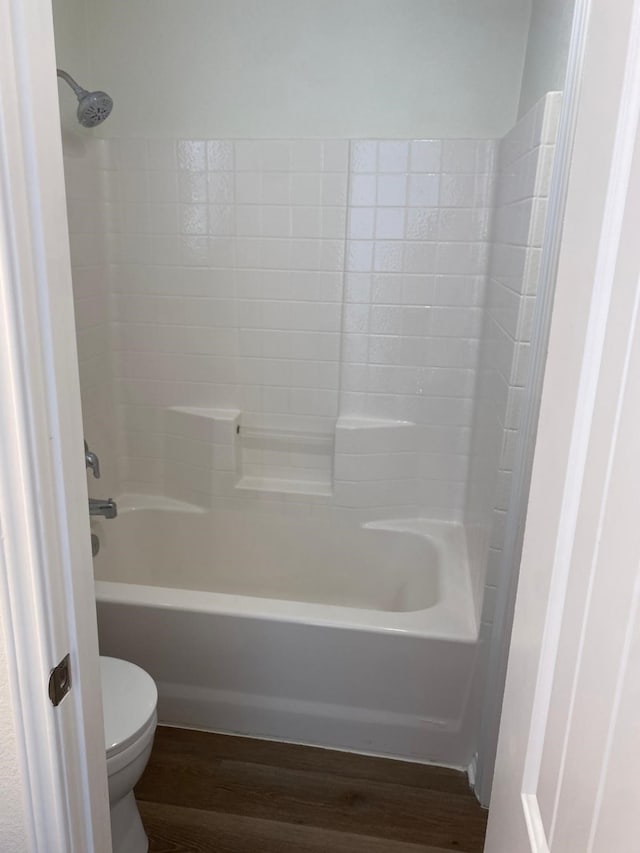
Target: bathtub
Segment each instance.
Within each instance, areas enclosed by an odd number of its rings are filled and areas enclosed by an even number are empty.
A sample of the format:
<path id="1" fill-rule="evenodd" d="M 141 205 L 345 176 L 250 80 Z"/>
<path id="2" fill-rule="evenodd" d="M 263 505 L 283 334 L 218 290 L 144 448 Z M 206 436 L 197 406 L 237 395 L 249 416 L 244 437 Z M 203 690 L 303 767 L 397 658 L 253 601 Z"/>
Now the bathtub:
<path id="1" fill-rule="evenodd" d="M 420 519 L 353 524 L 259 512 L 224 510 L 207 511 L 162 498 L 121 496 L 118 519 L 92 524 L 102 543 L 94 562 L 101 653 L 137 662 L 155 678 L 159 692 L 159 718 L 164 723 L 466 767 L 471 757 L 472 689 L 478 638 L 463 529 L 457 524 Z"/>

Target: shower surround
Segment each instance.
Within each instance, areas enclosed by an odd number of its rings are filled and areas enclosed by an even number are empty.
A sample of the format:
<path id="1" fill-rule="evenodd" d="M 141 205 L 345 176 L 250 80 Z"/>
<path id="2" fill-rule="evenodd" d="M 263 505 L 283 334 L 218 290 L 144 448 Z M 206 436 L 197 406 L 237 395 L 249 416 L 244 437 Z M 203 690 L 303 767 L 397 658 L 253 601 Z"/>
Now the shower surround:
<path id="1" fill-rule="evenodd" d="M 462 517 L 488 245 L 495 147 L 494 141 L 268 141 L 130 140 L 95 141 L 102 161 L 99 231 L 105 226 L 111 297 L 110 325 L 121 491 L 168 495 L 199 504 L 234 495 L 239 467 L 247 484 L 267 493 L 332 494 L 335 506 Z M 220 426 L 204 447 L 195 443 L 189 420 L 205 409 Z M 229 422 L 240 429 L 240 449 L 230 439 Z M 76 182 L 90 198 L 94 183 Z M 205 478 L 203 467 L 217 474 Z"/>
<path id="2" fill-rule="evenodd" d="M 102 524 L 98 593 L 103 649 L 138 661 L 157 677 L 166 721 L 297 739 L 461 765 L 472 758 L 481 672 L 476 664 L 479 625 L 490 629 L 491 588 L 485 589 L 488 547 L 499 548 L 506 483 L 497 477 L 517 428 L 517 410 L 492 379 L 496 372 L 522 382 L 524 349 L 496 344 L 495 327 L 508 326 L 504 305 L 529 315 L 537 281 L 536 269 L 518 267 L 507 227 L 510 202 L 524 243 L 540 229 L 539 181 L 528 181 L 544 127 L 547 170 L 558 98 L 549 95 L 533 111 L 518 142 L 521 153 L 496 140 L 93 140 L 65 151 L 85 428 L 125 512 L 112 528 Z M 347 607 L 326 599 L 341 573 L 346 589 L 354 590 L 352 572 L 331 570 L 308 579 L 303 547 L 364 530 L 373 522 L 386 532 L 387 576 Z M 402 592 L 420 536 L 434 561 L 430 603 L 421 609 Z M 215 546 L 205 536 L 228 528 L 245 531 L 209 571 L 189 564 Z M 269 686 L 260 675 L 266 650 L 300 650 L 288 679 L 269 657 Z M 228 641 L 238 651 L 245 671 L 211 669 L 210 653 Z M 166 563 L 170 548 L 156 548 L 165 532 L 185 545 L 184 559 Z M 358 694 L 346 686 L 359 667 L 373 679 Z M 399 674 L 392 703 L 374 688 Z M 375 564 L 375 556 L 344 547 L 359 565 Z M 293 594 L 308 582 L 316 585 L 315 599 Z M 318 666 L 327 673 L 327 692 L 314 681 Z M 495 192 L 500 202 L 500 222 L 492 223 Z M 240 654 L 248 630 L 257 644 Z M 196 525 L 199 535 L 183 537 L 184 526 Z M 281 549 L 263 562 L 261 547 Z M 451 536 L 457 543 L 454 561 L 447 557 Z M 293 577 L 289 595 L 277 584 Z M 150 648 L 145 636 L 167 639 Z M 218 574 L 232 586 L 216 588 Z M 259 576 L 264 562 L 274 577 Z M 497 429 L 484 438 L 492 416 Z M 457 596 L 446 593 L 455 576 Z M 194 634 L 189 649 L 179 639 Z M 524 162 L 525 178 L 513 177 Z"/>

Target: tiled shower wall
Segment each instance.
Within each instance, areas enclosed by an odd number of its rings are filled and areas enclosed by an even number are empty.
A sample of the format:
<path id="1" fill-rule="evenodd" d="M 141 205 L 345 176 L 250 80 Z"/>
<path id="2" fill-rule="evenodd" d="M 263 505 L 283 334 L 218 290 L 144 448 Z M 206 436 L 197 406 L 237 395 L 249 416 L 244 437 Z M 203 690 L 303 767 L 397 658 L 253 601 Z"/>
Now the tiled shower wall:
<path id="1" fill-rule="evenodd" d="M 176 496 L 233 494 L 233 458 L 219 465 L 208 448 L 174 441 L 165 413 L 172 406 L 210 407 L 241 411 L 244 426 L 268 426 L 292 432 L 331 432 L 337 418 L 342 288 L 347 184 L 348 143 L 341 141 L 290 141 L 111 140 L 115 167 L 110 179 L 120 207 L 119 233 L 111 234 L 112 288 L 114 298 L 115 376 L 121 415 L 121 477 L 124 489 L 149 492 L 170 491 Z M 280 455 L 274 448 L 254 452 L 251 464 L 256 467 L 265 454 Z M 197 457 L 201 468 L 214 467 L 204 483 L 193 460 Z"/>
<path id="2" fill-rule="evenodd" d="M 465 516 L 476 601 L 485 631 L 492 622 L 504 539 L 504 531 L 526 383 L 536 295 L 539 283 L 540 264 L 561 102 L 561 92 L 550 93 L 524 116 L 500 144 L 496 183 L 496 202 L 490 265 L 485 306 Z"/>
<path id="3" fill-rule="evenodd" d="M 462 515 L 488 249 L 495 144 L 491 141 L 253 141 L 128 139 L 93 141 L 100 155 L 79 164 L 67 156 L 72 243 L 94 249 L 102 279 L 94 278 L 93 298 L 100 304 L 100 370 L 85 377 L 83 389 L 114 387 L 113 429 L 118 447 L 120 489 L 185 496 L 233 496 L 238 449 L 231 442 L 214 453 L 207 436 L 180 434 L 185 417 L 166 413 L 172 407 L 210 408 L 242 413 L 242 427 L 265 428 L 296 435 L 333 436 L 337 418 L 349 428 L 337 431 L 335 451 L 321 457 L 304 447 L 287 449 L 287 468 L 306 468 L 304 479 L 335 477 L 334 499 L 312 501 L 385 512 Z M 283 460 L 282 448 L 268 447 L 244 454 L 254 476 Z M 103 411 L 111 411 L 111 400 L 97 391 Z M 373 424 L 380 428 L 363 436 L 357 427 Z M 107 281 L 111 293 L 110 318 L 106 318 Z M 86 189 L 77 174 L 93 173 Z M 288 495 L 287 502 L 305 503 L 303 496 Z"/>
<path id="4" fill-rule="evenodd" d="M 426 514 L 464 519 L 468 534 L 476 601 L 485 631 L 492 622 L 528 353 L 560 101 L 559 93 L 550 93 L 502 140 L 326 141 L 106 140 L 81 137 L 64 148 L 85 433 L 103 461 L 103 480 L 89 487 L 110 494 L 128 491 L 159 493 L 204 504 L 258 504 L 286 512 L 353 512 L 359 517 Z M 288 493 L 255 491 L 254 483 L 283 469 L 307 484 Z M 235 432 L 240 424 L 255 435 L 240 445 Z M 245 468 L 247 490 L 238 489 L 238 464 Z"/>
<path id="5" fill-rule="evenodd" d="M 459 516 L 464 500 L 490 230 L 496 144 L 490 140 L 419 140 L 411 142 L 352 142 L 340 411 L 345 416 L 405 421 L 416 426 L 405 435 L 416 444 L 392 457 L 388 450 L 349 461 L 360 470 L 360 482 L 352 482 L 347 489 L 355 506 L 376 492 L 395 487 L 399 495 L 410 490 L 416 509 L 447 518 Z M 382 470 L 387 479 L 375 476 Z"/>
<path id="6" fill-rule="evenodd" d="M 89 494 L 117 494 L 119 490 L 117 471 L 116 426 L 112 361 L 112 332 L 110 302 L 110 281 L 106 240 L 108 207 L 104 203 L 107 185 L 105 167 L 108 163 L 108 144 L 101 139 L 65 136 L 65 171 L 76 327 L 83 419 L 86 438 L 94 449 L 101 454 L 102 469 L 100 481 L 89 480 Z"/>

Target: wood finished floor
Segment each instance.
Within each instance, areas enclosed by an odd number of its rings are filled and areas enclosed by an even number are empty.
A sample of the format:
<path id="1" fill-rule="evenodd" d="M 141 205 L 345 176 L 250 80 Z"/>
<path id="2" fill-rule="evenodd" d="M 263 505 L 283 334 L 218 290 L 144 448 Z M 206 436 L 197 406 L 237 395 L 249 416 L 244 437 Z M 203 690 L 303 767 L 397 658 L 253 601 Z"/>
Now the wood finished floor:
<path id="1" fill-rule="evenodd" d="M 280 743 L 159 727 L 149 765 L 135 791 L 142 819 L 150 839 L 150 853 L 374 853 L 482 853 L 487 815 L 469 791 L 465 775 L 456 771 Z"/>

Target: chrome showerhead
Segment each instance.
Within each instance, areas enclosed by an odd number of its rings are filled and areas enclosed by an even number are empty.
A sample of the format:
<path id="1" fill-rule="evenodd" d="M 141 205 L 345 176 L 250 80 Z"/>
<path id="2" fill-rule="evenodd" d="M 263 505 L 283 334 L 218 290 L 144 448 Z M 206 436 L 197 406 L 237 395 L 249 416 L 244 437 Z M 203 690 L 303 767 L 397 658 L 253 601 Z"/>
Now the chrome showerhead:
<path id="1" fill-rule="evenodd" d="M 78 100 L 77 117 L 80 124 L 88 128 L 94 127 L 102 123 L 111 113 L 113 106 L 113 102 L 110 96 L 102 91 L 89 92 L 77 84 L 75 80 L 65 71 L 57 68 L 57 75 L 66 81 L 75 93 Z"/>

